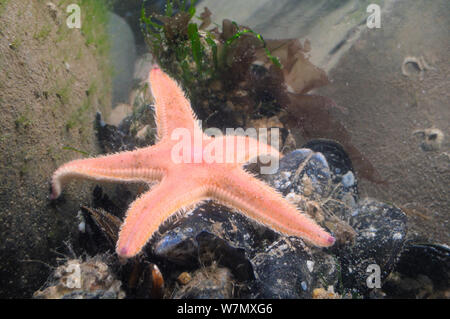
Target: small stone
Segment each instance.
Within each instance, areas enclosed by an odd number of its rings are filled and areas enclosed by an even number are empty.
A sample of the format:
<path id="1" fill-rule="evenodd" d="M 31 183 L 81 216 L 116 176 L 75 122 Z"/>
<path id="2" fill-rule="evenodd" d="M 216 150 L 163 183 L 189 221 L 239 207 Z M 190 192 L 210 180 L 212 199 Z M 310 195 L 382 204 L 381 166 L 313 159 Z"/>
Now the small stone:
<path id="1" fill-rule="evenodd" d="M 309 260 L 305 263 L 307 263 L 308 270 L 311 272 L 313 272 L 314 266 L 314 261 Z"/>
<path id="2" fill-rule="evenodd" d="M 207 267 L 201 268 L 194 272 L 191 280 L 187 284 L 182 286 L 174 295 L 174 299 L 229 299 L 233 297 L 233 290 L 234 282 L 230 271 L 226 268 L 219 267 L 214 264 Z"/>
<path id="3" fill-rule="evenodd" d="M 355 177 L 352 171 L 348 171 L 345 175 L 342 176 L 342 183 L 344 186 L 345 187 L 352 187 L 355 183 Z"/>
<path id="4" fill-rule="evenodd" d="M 429 128 L 431 129 L 418 130 L 413 133 L 413 135 L 416 135 L 420 137 L 422 141 L 421 142 L 420 147 L 421 147 L 423 151 L 437 151 L 441 149 L 443 141 L 444 141 L 444 134 L 440 129 L 434 128 Z"/>
<path id="5" fill-rule="evenodd" d="M 80 259 L 73 259 L 66 261 L 66 263 L 56 268 L 49 281 L 46 289 L 36 291 L 33 295 L 33 298 L 40 299 L 123 299 L 125 294 L 121 287 L 121 282 L 115 279 L 115 275 L 111 271 L 106 262 L 108 255 L 97 255 L 84 261 Z"/>
<path id="6" fill-rule="evenodd" d="M 323 288 L 317 288 L 313 290 L 312 297 L 314 299 L 341 299 L 341 296 L 338 294 L 334 292 L 334 290 L 333 286 L 329 286 L 327 291 Z"/>
<path id="7" fill-rule="evenodd" d="M 302 281 L 301 284 L 302 289 L 305 291 L 306 291 L 308 287 L 306 282 L 304 281 Z"/>
<path id="8" fill-rule="evenodd" d="M 260 298 L 290 299 L 307 298 L 311 298 L 311 289 L 313 281 L 313 277 L 304 260 L 311 260 L 312 256 L 305 250 L 304 245 L 301 240 L 294 238 L 290 239 L 282 239 L 276 242 L 263 252 L 257 254 L 252 260 L 257 280 L 257 296 Z M 281 249 L 286 243 L 291 249 Z"/>
<path id="9" fill-rule="evenodd" d="M 185 285 L 189 283 L 192 279 L 191 275 L 187 272 L 183 272 L 178 276 L 177 280 L 181 285 Z"/>

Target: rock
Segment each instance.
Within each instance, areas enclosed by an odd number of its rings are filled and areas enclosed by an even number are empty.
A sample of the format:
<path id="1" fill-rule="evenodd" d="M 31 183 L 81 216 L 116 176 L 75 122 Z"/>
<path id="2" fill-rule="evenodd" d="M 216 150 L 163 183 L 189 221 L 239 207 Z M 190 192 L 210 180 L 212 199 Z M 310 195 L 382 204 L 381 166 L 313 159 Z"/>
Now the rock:
<path id="1" fill-rule="evenodd" d="M 420 243 L 416 243 L 407 243 L 398 263 L 396 270 L 404 274 L 411 276 L 419 274 L 423 274 L 429 277 L 435 285 L 441 288 L 445 288 L 450 286 L 450 249 L 448 246 L 440 244 Z"/>
<path id="2" fill-rule="evenodd" d="M 146 82 L 148 79 L 149 72 L 151 69 L 153 65 L 153 57 L 151 53 L 145 53 L 135 60 L 134 71 L 133 78 L 142 82 Z"/>
<path id="3" fill-rule="evenodd" d="M 317 140 L 308 144 L 315 149 L 323 151 L 323 154 L 306 148 L 296 150 L 286 155 L 280 160 L 278 169 L 275 174 L 259 176 L 281 192 L 287 198 L 331 231 L 338 240 L 332 249 L 322 249 L 305 244 L 301 238 L 285 237 L 224 206 L 209 201 L 186 213 L 173 222 L 163 225 L 159 235 L 150 242 L 146 251 L 148 256 L 154 256 L 173 273 L 167 278 L 168 284 L 164 295 L 180 298 L 213 298 L 225 296 L 229 298 L 306 298 L 319 297 L 317 288 L 324 288 L 323 297 L 346 297 L 355 296 L 380 297 L 377 293 L 367 287 L 366 281 L 370 274 L 366 272 L 370 264 L 380 265 L 382 283 L 394 268 L 403 247 L 406 235 L 406 216 L 400 209 L 371 199 L 359 200 L 357 182 L 350 159 L 342 146 L 330 140 Z M 184 281 L 181 289 L 175 283 L 183 272 L 192 279 Z M 205 273 L 212 274 L 211 281 L 201 284 Z M 236 288 L 230 294 L 228 283 Z M 249 164 L 248 169 L 257 169 Z"/>
<path id="4" fill-rule="evenodd" d="M 80 259 L 75 259 L 67 260 L 66 263 L 56 268 L 50 278 L 46 288 L 42 290 L 38 290 L 33 294 L 33 298 L 40 299 L 123 299 L 125 294 L 121 288 L 121 282 L 116 279 L 110 268 L 105 261 L 108 257 L 105 255 L 98 255 L 84 261 Z"/>
<path id="5" fill-rule="evenodd" d="M 343 243 L 352 241 L 355 234 L 354 230 L 346 223 L 359 198 L 356 180 L 350 158 L 341 145 L 333 141 L 321 139 L 312 141 L 306 144 L 325 152 L 324 154 L 304 148 L 296 150 L 284 156 L 280 162 L 280 166 L 276 174 L 270 175 L 259 175 L 274 187 L 281 191 L 286 198 L 313 217 L 317 222 L 321 223 L 334 233 L 338 241 Z"/>
<path id="6" fill-rule="evenodd" d="M 347 201 L 352 197 L 355 202 L 359 199 L 357 183 L 352 162 L 349 155 L 341 144 L 336 141 L 325 139 L 316 139 L 310 141 L 301 147 L 310 149 L 323 155 L 325 158 L 332 174 L 333 184 L 334 184 L 343 188 L 341 196 L 338 195 L 335 199 Z"/>
<path id="7" fill-rule="evenodd" d="M 0 107 L 2 111 L 0 122 L 0 168 L 2 177 L 0 191 L 0 298 L 30 298 L 34 291 L 43 285 L 50 271 L 44 264 L 54 265 L 57 253 L 64 253 L 64 241 L 70 241 L 74 250 L 80 253 L 77 243 L 79 221 L 76 217 L 80 204 L 90 200 L 92 188 L 88 185 L 78 188 L 76 184 L 69 185 L 59 200 L 53 203 L 48 200 L 50 178 L 57 167 L 68 161 L 81 158 L 87 153 L 95 154 L 99 152 L 92 123 L 97 109 L 107 114 L 110 108 L 110 75 L 105 71 L 110 68 L 105 51 L 98 49 L 97 43 L 105 35 L 103 27 L 96 18 L 92 20 L 96 35 L 92 45 L 87 46 L 87 35 L 77 30 L 68 30 L 64 22 L 57 26 L 52 17 L 52 9 L 46 6 L 47 1 L 24 0 L 20 1 L 1 1 L 0 28 L 2 32 L 0 39 L 0 55 L 4 58 L 0 74 Z M 66 71 L 64 62 L 70 64 L 70 72 Z M 8 47 L 9 43 L 16 49 L 12 50 Z M 56 5 L 62 2 L 51 1 Z"/>
<path id="8" fill-rule="evenodd" d="M 96 116 L 96 121 L 97 135 L 101 148 L 104 153 L 112 153 L 121 151 L 125 151 L 134 149 L 136 145 L 135 139 L 131 136 L 113 125 L 108 124 L 103 121 L 100 113 L 98 112 Z"/>
<path id="9" fill-rule="evenodd" d="M 344 174 L 349 171 L 353 171 L 353 166 L 351 160 L 341 144 L 338 143 L 338 142 L 326 139 L 316 139 L 310 141 L 302 146 L 302 148 L 310 149 L 316 152 L 320 152 L 325 157 L 330 168 L 333 173 L 337 175 Z"/>
<path id="10" fill-rule="evenodd" d="M 304 298 L 310 298 L 313 281 L 311 267 L 308 268 L 308 262 L 313 263 L 311 254 L 305 250 L 305 245 L 302 240 L 282 238 L 274 243 L 258 254 L 251 260 L 254 266 L 256 281 L 256 288 L 252 297 L 263 298 L 291 299 Z"/>
<path id="11" fill-rule="evenodd" d="M 241 290 L 238 295 L 253 298 L 312 298 L 313 289 L 323 287 L 335 287 L 339 296 L 353 294 L 364 295 L 369 292 L 366 282 L 368 276 L 367 267 L 371 264 L 380 265 L 382 282 L 392 270 L 401 251 L 406 237 L 406 217 L 402 211 L 395 207 L 372 200 L 357 201 L 357 184 L 351 168 L 351 162 L 345 164 L 341 159 L 346 155 L 341 152 L 332 154 L 334 161 L 331 169 L 324 155 L 308 149 L 300 149 L 282 157 L 277 174 L 261 176 L 289 198 L 300 198 L 303 204 L 316 203 L 319 210 L 329 204 L 330 199 L 341 202 L 346 195 L 352 199 L 351 203 L 325 208 L 321 211 L 325 225 L 329 225 L 339 240 L 331 250 L 326 250 L 308 246 L 300 239 L 293 237 L 286 238 L 224 207 L 211 202 L 200 206 L 167 228 L 153 246 L 155 255 L 186 268 L 194 269 L 199 266 L 198 259 L 209 265 L 216 262 L 221 266 L 229 269 L 235 280 L 247 283 L 247 290 Z M 335 170 L 340 163 L 344 163 L 341 170 Z"/>
<path id="12" fill-rule="evenodd" d="M 183 269 L 195 269 L 207 265 L 217 264 L 217 266 L 226 268 L 231 273 L 233 278 L 243 285 L 243 289 L 236 289 L 234 297 L 255 298 L 310 298 L 312 289 L 321 284 L 318 279 L 318 275 L 329 284 L 335 284 L 337 280 L 337 270 L 334 259 L 317 249 L 312 249 L 306 246 L 302 240 L 294 237 L 285 238 L 270 230 L 234 212 L 230 212 L 227 208 L 210 202 L 199 207 L 169 227 L 153 245 L 152 254 Z"/>
<path id="13" fill-rule="evenodd" d="M 411 298 L 415 299 L 434 298 L 444 298 L 434 295 L 433 296 L 435 289 L 433 283 L 430 278 L 422 274 L 412 277 L 408 277 L 404 275 L 397 272 L 393 272 L 388 278 L 386 282 L 383 286 L 383 291 L 388 292 L 391 297 L 398 298 Z"/>
<path id="14" fill-rule="evenodd" d="M 326 290 L 323 288 L 318 288 L 314 289 L 312 296 L 313 299 L 342 299 L 348 297 L 346 296 L 342 296 L 335 292 L 333 286 L 329 286 L 327 290 Z"/>
<path id="15" fill-rule="evenodd" d="M 194 272 L 190 281 L 175 292 L 174 299 L 229 299 L 233 297 L 233 289 L 234 281 L 231 273 L 229 269 L 217 266 L 214 264 L 208 267 L 201 268 Z"/>
<path id="16" fill-rule="evenodd" d="M 254 278 L 252 267 L 247 254 L 252 252 L 254 247 L 261 245 L 262 238 L 276 236 L 276 234 L 251 221 L 237 213 L 230 212 L 226 207 L 210 202 L 199 207 L 173 224 L 165 231 L 161 231 L 162 235 L 152 246 L 152 254 L 188 269 L 196 268 L 201 265 L 209 265 L 216 261 L 219 266 L 227 267 L 238 280 L 245 281 Z"/>
<path id="17" fill-rule="evenodd" d="M 383 291 L 396 298 L 448 298 L 450 283 L 450 249 L 447 245 L 423 243 L 407 242 L 395 269 L 395 273 L 391 274 L 386 282 L 383 286 Z"/>
<path id="18" fill-rule="evenodd" d="M 177 282 L 181 285 L 185 285 L 189 283 L 192 279 L 191 275 L 187 272 L 182 272 L 177 278 Z"/>
<path id="19" fill-rule="evenodd" d="M 277 189 L 284 195 L 291 193 L 299 194 L 312 198 L 325 195 L 331 185 L 331 172 L 324 156 L 320 153 L 316 153 L 309 149 L 298 149 L 284 156 L 280 161 L 278 170 L 275 174 L 269 175 L 261 175 L 269 184 Z"/>
<path id="20" fill-rule="evenodd" d="M 350 220 L 350 224 L 356 232 L 355 244 L 342 246 L 337 245 L 333 247 L 332 251 L 337 257 L 340 263 L 341 273 L 344 287 L 355 289 L 362 294 L 368 293 L 372 287 L 368 287 L 367 279 L 371 273 L 368 269 L 369 265 L 378 265 L 380 268 L 380 278 L 382 283 L 393 269 L 399 257 L 404 245 L 406 237 L 406 216 L 399 208 L 371 199 L 366 199 L 359 203 L 357 208 L 353 211 Z"/>
<path id="21" fill-rule="evenodd" d="M 423 151 L 438 151 L 440 150 L 445 139 L 445 135 L 444 134 L 440 129 L 434 128 L 428 128 L 430 129 L 419 130 L 413 131 L 413 135 L 419 136 L 421 140 L 420 147 L 421 147 Z"/>
<path id="22" fill-rule="evenodd" d="M 199 267 L 198 261 L 207 265 L 217 262 L 220 266 L 228 268 L 236 280 L 246 283 L 248 288 L 238 292 L 239 297 L 266 298 L 311 298 L 313 289 L 323 285 L 336 285 L 338 281 L 338 269 L 336 259 L 320 249 L 309 247 L 304 244 L 303 240 L 293 237 L 286 238 L 225 207 L 211 202 L 200 206 L 161 231 L 161 236 L 152 246 L 154 255 L 188 269 Z M 276 174 L 263 176 L 285 194 L 307 194 L 312 198 L 320 198 L 319 193 L 328 196 L 333 176 L 323 155 L 307 149 L 301 149 L 286 155 L 280 162 L 280 167 Z M 310 180 L 309 191 L 301 181 Z"/>
<path id="23" fill-rule="evenodd" d="M 136 58 L 136 52 L 135 37 L 128 23 L 121 17 L 113 13 L 109 13 L 108 31 L 111 41 L 110 58 L 116 74 L 113 79 L 113 95 L 112 104 L 115 105 L 128 102 L 129 93 L 132 88 L 133 82 L 134 65 Z"/>

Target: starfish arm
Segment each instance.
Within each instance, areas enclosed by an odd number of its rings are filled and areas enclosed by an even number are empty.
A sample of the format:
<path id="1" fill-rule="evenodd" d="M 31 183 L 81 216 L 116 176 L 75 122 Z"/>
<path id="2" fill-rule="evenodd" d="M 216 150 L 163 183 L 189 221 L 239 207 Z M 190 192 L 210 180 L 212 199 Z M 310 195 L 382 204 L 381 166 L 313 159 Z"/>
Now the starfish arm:
<path id="1" fill-rule="evenodd" d="M 72 179 L 77 178 L 86 178 L 99 181 L 109 181 L 128 182 L 143 181 L 148 182 L 161 180 L 163 173 L 163 163 L 159 156 L 160 150 L 155 147 L 150 147 L 142 150 L 124 152 L 93 158 L 73 160 L 59 167 L 54 173 L 52 177 L 52 192 L 49 199 L 56 199 L 61 193 L 63 185 Z M 150 162 L 154 164 L 153 167 L 147 167 Z"/>
<path id="2" fill-rule="evenodd" d="M 119 234 L 119 239 L 116 246 L 116 251 L 119 256 L 129 258 L 134 256 L 139 253 L 147 242 L 167 219 L 176 213 L 201 201 L 206 199 L 206 186 L 190 183 L 173 178 L 173 179 L 166 178 L 158 185 L 153 187 L 151 191 L 144 194 L 133 202 L 126 214 L 126 218 Z"/>
<path id="3" fill-rule="evenodd" d="M 297 208 L 286 200 L 281 195 L 268 185 L 252 176 L 241 169 L 236 169 L 232 172 L 227 172 L 227 175 L 217 179 L 217 184 L 209 189 L 209 195 L 213 198 L 226 205 L 240 211 L 250 218 L 275 230 L 286 235 L 290 235 L 300 237 L 317 246 L 324 247 L 330 246 L 334 243 L 335 239 L 315 222 L 311 218 L 297 210 Z"/>
<path id="4" fill-rule="evenodd" d="M 283 155 L 275 148 L 265 143 L 261 142 L 256 139 L 247 136 L 231 135 L 227 135 L 219 137 L 215 138 L 211 143 L 222 149 L 226 150 L 227 155 L 232 154 L 234 163 L 242 164 L 247 162 L 262 155 L 266 155 L 280 159 Z"/>
<path id="5" fill-rule="evenodd" d="M 149 78 L 152 94 L 155 100 L 155 113 L 157 128 L 158 139 L 160 140 L 171 135 L 173 131 L 178 128 L 183 128 L 192 131 L 196 129 L 200 130 L 195 116 L 192 110 L 189 102 L 186 98 L 184 93 L 178 84 L 160 69 L 158 68 L 153 68 L 150 73 Z"/>

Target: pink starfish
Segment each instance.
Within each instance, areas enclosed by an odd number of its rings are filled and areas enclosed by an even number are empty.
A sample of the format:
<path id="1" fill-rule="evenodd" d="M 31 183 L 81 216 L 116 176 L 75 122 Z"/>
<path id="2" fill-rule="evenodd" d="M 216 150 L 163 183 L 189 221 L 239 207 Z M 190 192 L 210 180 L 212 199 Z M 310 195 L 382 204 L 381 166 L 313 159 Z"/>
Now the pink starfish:
<path id="1" fill-rule="evenodd" d="M 244 136 L 226 136 L 213 138 L 204 134 L 198 124 L 189 103 L 180 87 L 167 75 L 157 68 L 150 71 L 150 83 L 155 102 L 155 108 L 158 137 L 158 143 L 149 147 L 95 158 L 75 160 L 67 163 L 58 168 L 52 178 L 52 200 L 60 195 L 64 183 L 73 178 L 87 178 L 100 181 L 131 182 L 144 182 L 149 183 L 160 181 L 159 185 L 155 186 L 132 203 L 127 213 L 119 235 L 116 251 L 119 256 L 128 258 L 138 254 L 164 221 L 177 212 L 207 199 L 213 199 L 229 207 L 236 209 L 248 217 L 281 233 L 300 237 L 318 246 L 331 246 L 335 239 L 272 188 L 243 170 L 241 165 L 249 160 L 252 154 L 267 154 L 282 156 L 274 148 Z M 231 151 L 229 145 L 233 146 L 234 153 L 230 161 L 210 161 L 211 156 L 229 156 Z M 173 137 L 177 135 L 184 137 L 185 157 L 180 157 L 180 142 Z"/>

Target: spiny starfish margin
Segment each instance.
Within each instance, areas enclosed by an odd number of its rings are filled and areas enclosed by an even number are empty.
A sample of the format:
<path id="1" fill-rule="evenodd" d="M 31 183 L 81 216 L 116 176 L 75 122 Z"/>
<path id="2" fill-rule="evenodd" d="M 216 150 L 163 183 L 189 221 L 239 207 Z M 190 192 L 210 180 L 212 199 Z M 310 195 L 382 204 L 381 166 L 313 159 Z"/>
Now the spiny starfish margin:
<path id="1" fill-rule="evenodd" d="M 241 212 L 250 218 L 283 234 L 300 237 L 315 245 L 323 247 L 331 246 L 335 239 L 272 188 L 243 170 L 241 165 L 248 161 L 252 154 L 282 156 L 279 152 L 270 146 L 256 141 L 249 137 L 228 135 L 214 138 L 203 133 L 183 92 L 176 82 L 158 68 L 153 68 L 150 72 L 149 80 L 155 101 L 155 107 L 158 141 L 155 145 L 135 150 L 94 158 L 74 160 L 63 165 L 56 170 L 52 178 L 52 192 L 50 198 L 55 200 L 61 193 L 63 184 L 73 178 L 87 178 L 99 181 L 132 182 L 161 182 L 142 195 L 131 204 L 119 234 L 116 251 L 119 256 L 129 258 L 138 254 L 164 221 L 174 214 L 207 199 L 212 199 Z M 179 163 L 173 160 L 173 150 L 178 142 L 172 136 L 177 127 L 189 131 L 191 137 L 188 149 L 192 160 Z M 214 150 L 222 154 L 229 152 L 228 145 L 234 145 L 234 160 L 223 163 L 208 162 L 202 157 L 199 163 L 194 159 L 198 156 Z M 200 136 L 202 143 L 200 148 L 194 141 L 194 136 Z"/>

